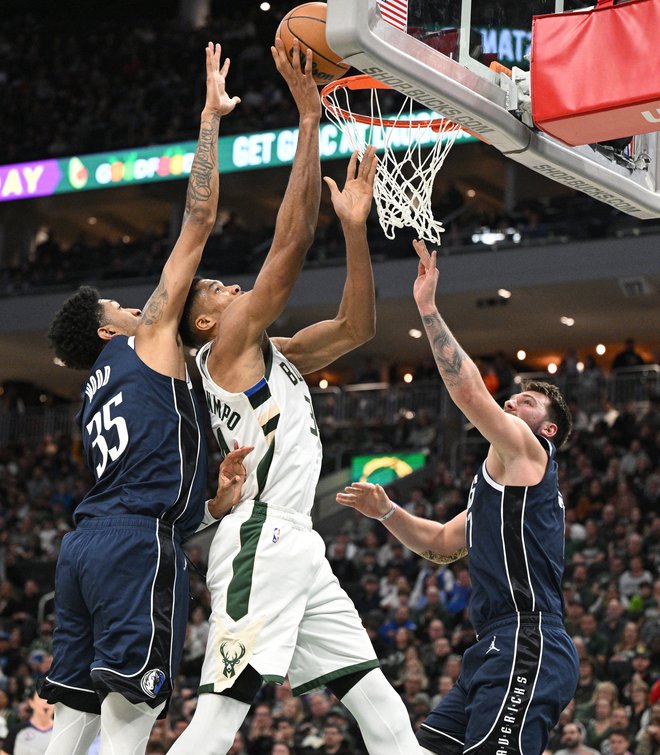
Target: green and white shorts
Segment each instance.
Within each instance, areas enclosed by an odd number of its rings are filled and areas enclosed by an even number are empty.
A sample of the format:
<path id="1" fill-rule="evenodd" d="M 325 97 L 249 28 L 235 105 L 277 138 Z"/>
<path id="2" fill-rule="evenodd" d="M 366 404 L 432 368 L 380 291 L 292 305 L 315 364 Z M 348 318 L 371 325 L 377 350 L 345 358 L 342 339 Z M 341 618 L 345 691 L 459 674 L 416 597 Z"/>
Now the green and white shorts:
<path id="1" fill-rule="evenodd" d="M 294 693 L 300 695 L 348 674 L 379 666 L 373 647 L 351 600 L 339 584 L 325 556 L 325 545 L 319 534 L 312 529 L 311 518 L 289 510 L 261 503 L 243 503 L 220 523 L 210 548 L 207 581 L 212 601 L 209 638 L 201 676 L 200 692 L 220 692 L 230 689 L 248 663 L 266 681 L 282 683 L 287 674 Z"/>

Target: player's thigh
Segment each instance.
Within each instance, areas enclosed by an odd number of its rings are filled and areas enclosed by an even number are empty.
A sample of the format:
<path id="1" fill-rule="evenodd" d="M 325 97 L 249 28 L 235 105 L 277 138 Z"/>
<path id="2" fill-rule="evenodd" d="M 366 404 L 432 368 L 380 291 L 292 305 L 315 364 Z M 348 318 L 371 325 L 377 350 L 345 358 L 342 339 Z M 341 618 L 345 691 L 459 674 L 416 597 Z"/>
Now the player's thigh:
<path id="1" fill-rule="evenodd" d="M 171 691 L 183 645 L 188 611 L 188 578 L 183 554 L 169 527 L 154 519 L 143 517 L 124 517 L 127 523 L 96 529 L 89 550 L 87 565 L 82 581 L 82 591 L 94 617 L 94 657 L 92 675 L 96 688 L 104 692 L 118 692 L 134 703 L 146 702 L 154 706 L 165 700 Z"/>
<path id="2" fill-rule="evenodd" d="M 100 704 L 91 679 L 90 670 L 94 657 L 94 645 L 92 629 L 92 618 L 80 590 L 78 564 L 81 547 L 80 537 L 77 532 L 65 534 L 57 563 L 55 581 L 55 602 L 56 624 L 53 640 L 53 662 L 51 668 L 40 681 L 40 694 L 51 703 L 62 702 L 70 707 L 92 713 L 100 712 Z"/>
<path id="3" fill-rule="evenodd" d="M 430 752 L 445 755 L 461 755 L 464 750 L 465 734 L 467 725 L 466 708 L 466 694 L 460 682 L 455 684 L 439 704 L 427 717 L 421 725 L 417 733 L 417 738 L 421 746 Z"/>
<path id="4" fill-rule="evenodd" d="M 289 678 L 295 694 L 301 694 L 311 689 L 322 686 L 335 679 L 379 666 L 373 647 L 354 605 L 335 577 L 325 557 L 311 585 L 304 613 L 299 628 L 295 650 L 289 672 Z"/>

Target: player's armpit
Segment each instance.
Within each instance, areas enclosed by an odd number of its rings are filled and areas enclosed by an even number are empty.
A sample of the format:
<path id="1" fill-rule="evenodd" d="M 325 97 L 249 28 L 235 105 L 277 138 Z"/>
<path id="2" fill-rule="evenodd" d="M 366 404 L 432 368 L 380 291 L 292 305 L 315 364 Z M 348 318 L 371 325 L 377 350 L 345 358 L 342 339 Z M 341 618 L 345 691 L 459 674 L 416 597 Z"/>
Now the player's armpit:
<path id="1" fill-rule="evenodd" d="M 449 564 L 464 558 L 468 553 L 467 547 L 458 550 L 450 554 L 442 554 L 429 550 L 419 553 L 419 555 L 427 560 L 440 564 Z"/>

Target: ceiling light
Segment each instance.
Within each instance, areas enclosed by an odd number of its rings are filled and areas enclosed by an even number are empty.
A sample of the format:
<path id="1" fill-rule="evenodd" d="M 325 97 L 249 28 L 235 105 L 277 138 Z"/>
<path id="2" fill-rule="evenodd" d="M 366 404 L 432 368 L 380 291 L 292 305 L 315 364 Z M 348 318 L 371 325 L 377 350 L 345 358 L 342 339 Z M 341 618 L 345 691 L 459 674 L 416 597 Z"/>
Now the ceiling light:
<path id="1" fill-rule="evenodd" d="M 88 217 L 87 221 L 89 225 L 94 225 L 98 222 L 96 217 L 92 216 Z"/>
<path id="2" fill-rule="evenodd" d="M 422 332 L 418 329 L 413 328 L 408 331 L 409 336 L 415 339 L 418 339 L 422 337 Z"/>
<path id="3" fill-rule="evenodd" d="M 552 374 L 556 373 L 558 368 L 556 363 L 551 361 L 548 365 L 547 369 L 548 373 Z"/>
<path id="4" fill-rule="evenodd" d="M 519 349 L 517 353 L 517 357 L 519 361 L 523 361 L 526 357 L 527 356 L 526 352 L 522 349 Z"/>
<path id="5" fill-rule="evenodd" d="M 576 365 L 576 368 L 579 373 L 583 372 L 585 367 L 584 362 L 580 361 L 578 361 Z"/>
<path id="6" fill-rule="evenodd" d="M 467 197 L 470 198 L 474 198 L 476 195 L 476 191 L 473 189 L 468 189 L 466 192 Z"/>
<path id="7" fill-rule="evenodd" d="M 327 380 L 325 379 L 321 379 L 319 382 L 319 387 L 324 390 L 328 387 L 329 384 Z"/>
<path id="8" fill-rule="evenodd" d="M 512 292 L 504 288 L 500 288 L 497 292 L 500 297 L 506 299 L 507 299 L 511 298 L 512 294 Z"/>
<path id="9" fill-rule="evenodd" d="M 565 316 L 560 317 L 560 322 L 564 325 L 568 327 L 572 327 L 575 323 L 575 322 L 574 318 Z"/>
<path id="10" fill-rule="evenodd" d="M 606 346 L 603 344 L 598 344 L 596 347 L 596 353 L 601 356 L 605 354 L 606 352 Z"/>
<path id="11" fill-rule="evenodd" d="M 403 381 L 408 384 L 413 382 L 413 375 L 408 372 L 403 375 Z"/>
<path id="12" fill-rule="evenodd" d="M 266 11 L 270 10 L 271 6 L 269 2 L 262 2 L 260 5 L 260 9 L 265 12 Z"/>

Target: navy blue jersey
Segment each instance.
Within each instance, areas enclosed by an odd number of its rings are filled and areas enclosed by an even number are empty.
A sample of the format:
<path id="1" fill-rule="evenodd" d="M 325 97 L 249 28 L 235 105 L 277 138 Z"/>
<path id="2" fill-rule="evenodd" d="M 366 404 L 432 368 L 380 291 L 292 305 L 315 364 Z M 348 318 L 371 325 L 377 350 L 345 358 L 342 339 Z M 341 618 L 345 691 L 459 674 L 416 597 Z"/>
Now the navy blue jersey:
<path id="1" fill-rule="evenodd" d="M 74 512 L 76 522 L 87 517 L 119 515 L 140 515 L 158 518 L 174 526 L 182 538 L 194 532 L 203 517 L 207 467 L 206 448 L 200 422 L 201 415 L 189 380 L 180 380 L 163 375 L 151 369 L 135 354 L 133 337 L 115 336 L 102 350 L 83 389 L 83 404 L 79 418 L 87 464 L 94 474 L 96 482 Z"/>
<path id="2" fill-rule="evenodd" d="M 548 453 L 548 463 L 542 480 L 535 486 L 504 486 L 491 479 L 484 462 L 473 480 L 468 501 L 466 534 L 473 591 L 469 616 L 476 631 L 500 617 L 516 613 L 539 612 L 563 616 L 563 598 L 561 589 L 564 543 L 564 505 L 558 489 L 557 469 L 554 444 L 541 436 L 537 436 Z"/>

